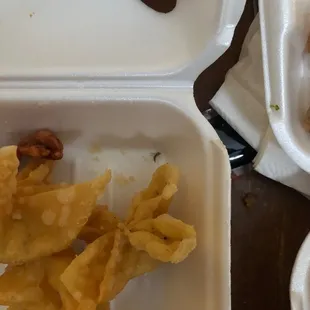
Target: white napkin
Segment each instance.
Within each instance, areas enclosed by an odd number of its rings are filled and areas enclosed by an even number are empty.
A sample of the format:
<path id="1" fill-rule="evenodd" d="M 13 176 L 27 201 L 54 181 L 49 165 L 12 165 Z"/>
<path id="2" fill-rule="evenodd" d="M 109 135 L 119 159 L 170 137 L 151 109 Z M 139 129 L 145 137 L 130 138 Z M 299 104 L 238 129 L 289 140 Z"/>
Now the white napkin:
<path id="1" fill-rule="evenodd" d="M 254 169 L 269 178 L 273 179 L 297 190 L 306 195 L 310 196 L 310 175 L 298 167 L 281 148 L 276 139 L 270 126 L 265 106 L 263 71 L 261 45 L 261 38 L 258 15 L 250 28 L 244 43 L 239 62 L 230 70 L 223 85 L 212 100 L 211 105 L 250 145 L 258 151 L 258 154 L 254 160 Z"/>

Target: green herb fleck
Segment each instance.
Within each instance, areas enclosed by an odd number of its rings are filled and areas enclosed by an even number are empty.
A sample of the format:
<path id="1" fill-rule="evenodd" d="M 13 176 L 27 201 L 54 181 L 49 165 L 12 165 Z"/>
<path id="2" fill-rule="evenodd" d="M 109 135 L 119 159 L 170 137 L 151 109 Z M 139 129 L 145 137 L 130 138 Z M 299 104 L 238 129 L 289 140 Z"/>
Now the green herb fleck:
<path id="1" fill-rule="evenodd" d="M 280 110 L 280 109 L 279 105 L 275 104 L 271 104 L 270 107 L 272 109 L 276 111 Z"/>

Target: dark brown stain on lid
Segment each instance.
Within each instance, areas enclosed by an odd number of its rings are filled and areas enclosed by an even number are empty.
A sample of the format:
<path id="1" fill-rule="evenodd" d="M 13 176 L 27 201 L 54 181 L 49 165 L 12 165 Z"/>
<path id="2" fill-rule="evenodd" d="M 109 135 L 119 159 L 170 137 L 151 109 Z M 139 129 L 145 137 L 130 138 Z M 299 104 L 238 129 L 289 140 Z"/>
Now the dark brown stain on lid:
<path id="1" fill-rule="evenodd" d="M 149 7 L 158 12 L 163 13 L 168 13 L 172 11 L 176 6 L 177 2 L 177 0 L 140 0 Z"/>

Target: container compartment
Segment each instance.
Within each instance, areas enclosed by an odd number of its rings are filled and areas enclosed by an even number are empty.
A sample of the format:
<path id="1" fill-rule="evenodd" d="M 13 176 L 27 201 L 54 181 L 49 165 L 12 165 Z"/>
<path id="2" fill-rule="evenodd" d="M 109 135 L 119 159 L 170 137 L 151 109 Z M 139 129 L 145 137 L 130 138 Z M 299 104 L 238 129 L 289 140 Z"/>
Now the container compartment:
<path id="1" fill-rule="evenodd" d="M 236 23 L 241 14 L 245 0 L 233 6 L 230 0 L 207 1 L 203 0 L 179 0 L 176 8 L 170 14 L 160 14 L 150 9 L 139 0 L 27 0 L 0 0 L 0 36 L 1 40 L 0 63 L 0 78 L 52 77 L 73 79 L 77 77 L 120 77 L 168 75 L 181 71 L 188 67 L 195 68 L 193 78 L 188 72 L 186 77 L 194 80 L 202 69 L 212 63 L 230 44 Z M 202 61 L 203 64 L 196 68 L 195 61 Z"/>
<path id="2" fill-rule="evenodd" d="M 102 173 L 108 167 L 113 170 L 113 181 L 106 192 L 104 200 L 113 210 L 122 216 L 127 208 L 133 193 L 145 187 L 156 167 L 167 161 L 180 166 L 182 176 L 179 191 L 171 209 L 172 214 L 196 226 L 198 238 L 198 247 L 185 262 L 175 266 L 163 266 L 154 273 L 132 281 L 112 304 L 112 309 L 130 310 L 159 309 L 175 309 L 186 310 L 192 307 L 199 309 L 229 309 L 230 302 L 230 182 L 228 157 L 226 151 L 213 130 L 196 108 L 192 99 L 191 105 L 185 94 L 167 95 L 167 100 L 157 97 L 150 98 L 143 95 L 131 97 L 129 93 L 103 96 L 92 92 L 91 96 L 72 93 L 68 96 L 48 94 L 38 95 L 37 91 L 31 91 L 19 96 L 18 92 L 2 94 L 0 122 L 1 137 L 0 144 L 5 145 L 17 142 L 20 135 L 32 130 L 42 128 L 49 128 L 57 131 L 65 144 L 65 156 L 56 169 L 56 178 L 63 181 L 81 181 Z M 154 152 L 161 152 L 154 163 Z"/>

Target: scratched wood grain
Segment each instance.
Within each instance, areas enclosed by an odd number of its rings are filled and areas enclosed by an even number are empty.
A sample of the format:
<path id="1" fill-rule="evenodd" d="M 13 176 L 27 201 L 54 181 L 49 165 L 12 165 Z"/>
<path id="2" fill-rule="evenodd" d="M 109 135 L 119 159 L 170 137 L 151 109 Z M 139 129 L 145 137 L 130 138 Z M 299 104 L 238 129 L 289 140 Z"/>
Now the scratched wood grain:
<path id="1" fill-rule="evenodd" d="M 293 190 L 260 175 L 253 171 L 249 171 L 239 179 L 234 180 L 232 187 L 232 310 L 243 310 L 247 309 L 254 310 L 289 310 L 289 288 L 290 276 L 296 255 L 300 246 L 310 229 L 310 201 Z M 256 196 L 255 202 L 248 208 L 242 203 L 241 198 L 245 192 L 250 192 Z"/>

